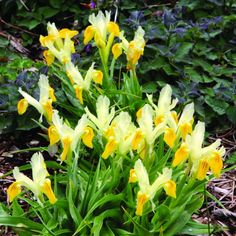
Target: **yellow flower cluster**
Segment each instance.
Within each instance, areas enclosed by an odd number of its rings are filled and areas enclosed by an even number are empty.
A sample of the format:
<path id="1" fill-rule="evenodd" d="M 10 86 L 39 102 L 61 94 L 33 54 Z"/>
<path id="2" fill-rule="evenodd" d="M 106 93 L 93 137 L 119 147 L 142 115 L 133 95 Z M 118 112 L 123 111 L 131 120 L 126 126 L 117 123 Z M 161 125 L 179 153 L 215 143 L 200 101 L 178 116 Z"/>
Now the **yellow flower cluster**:
<path id="1" fill-rule="evenodd" d="M 95 83 L 102 84 L 103 77 L 103 73 L 99 70 L 94 69 L 94 64 L 93 62 L 84 79 L 77 67 L 72 63 L 71 58 L 72 53 L 75 53 L 74 42 L 70 39 L 79 33 L 78 31 L 66 29 L 62 29 L 58 31 L 54 23 L 48 23 L 47 28 L 48 32 L 48 36 L 40 36 L 40 42 L 42 46 L 49 49 L 44 51 L 44 57 L 49 67 L 53 62 L 56 57 L 60 63 L 61 62 L 71 83 L 74 87 L 76 96 L 83 105 L 83 90 L 89 91 L 92 79 Z"/>
<path id="2" fill-rule="evenodd" d="M 167 85 L 161 90 L 157 106 L 154 104 L 152 96 L 148 95 L 149 104 L 144 105 L 137 113 L 137 127 L 132 121 L 130 115 L 126 112 L 120 112 L 116 117 L 114 108 L 109 107 L 110 103 L 109 99 L 105 96 L 98 97 L 97 104 L 97 117 L 90 112 L 88 108 L 84 108 L 87 114 L 99 134 L 107 139 L 107 141 L 102 156 L 105 160 L 114 153 L 123 156 L 136 150 L 139 156 L 143 159 L 152 157 L 154 146 L 158 138 L 162 135 L 166 144 L 176 152 L 172 164 L 173 168 L 187 160 L 190 168 L 191 175 L 200 180 L 204 179 L 208 170 L 210 168 L 215 176 L 219 176 L 223 166 L 222 161 L 222 157 L 226 151 L 223 147 L 219 148 L 220 144 L 220 139 L 207 147 L 202 147 L 206 125 L 202 122 L 198 122 L 193 130 L 193 121 L 194 105 L 191 103 L 185 106 L 181 114 L 177 114 L 173 109 L 177 103 L 177 99 L 172 100 L 172 91 L 170 86 Z"/>

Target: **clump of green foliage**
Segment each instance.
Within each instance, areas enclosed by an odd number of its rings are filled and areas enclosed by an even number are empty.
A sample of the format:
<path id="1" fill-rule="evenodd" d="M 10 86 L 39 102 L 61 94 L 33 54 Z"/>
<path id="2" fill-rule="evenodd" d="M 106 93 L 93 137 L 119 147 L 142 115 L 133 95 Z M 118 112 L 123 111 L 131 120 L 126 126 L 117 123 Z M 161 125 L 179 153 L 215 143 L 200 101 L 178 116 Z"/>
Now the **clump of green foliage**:
<path id="1" fill-rule="evenodd" d="M 22 97 L 17 104 L 18 115 L 25 116 L 29 106 L 36 110 L 39 118 L 37 122 L 43 131 L 42 135 L 49 143 L 48 148 L 40 147 L 40 151 L 47 151 L 53 157 L 53 161 L 44 161 L 42 152 L 34 153 L 29 165 L 14 168 L 12 172 L 6 173 L 3 177 L 13 173 L 14 180 L 7 189 L 7 200 L 9 205 L 0 204 L 0 225 L 11 226 L 20 236 L 37 235 L 164 235 L 170 236 L 181 234 L 191 235 L 210 234 L 218 230 L 216 226 L 200 224 L 190 218 L 203 204 L 206 183 L 214 177 L 219 177 L 223 168 L 223 158 L 225 151 L 220 139 L 209 145 L 204 145 L 205 123 L 194 119 L 194 102 L 176 110 L 178 99 L 172 97 L 171 85 L 165 84 L 155 100 L 155 95 L 144 92 L 139 82 L 138 70 L 145 48 L 145 32 L 141 26 L 136 29 L 132 38 L 127 38 L 126 33 L 117 23 L 111 20 L 111 13 L 99 11 L 97 15 L 93 14 L 89 16 L 89 24 L 84 31 L 83 42 L 86 46 L 91 44 L 98 53 L 97 62 L 90 62 L 89 68 L 81 65 L 74 59 L 75 47 L 73 39 L 79 32 L 65 28 L 58 30 L 54 23 L 47 23 L 48 34 L 39 38 L 41 44 L 45 49 L 43 53 L 45 61 L 62 86 L 58 87 L 53 79 L 41 72 L 38 82 L 38 94 L 29 93 L 26 87 L 21 84 L 18 90 Z M 126 61 L 117 80 L 114 79 L 115 68 L 121 59 Z M 32 178 L 21 172 L 32 168 Z M 27 202 L 28 208 L 22 207 L 21 202 Z M 51 176 L 46 168 L 51 168 Z"/>

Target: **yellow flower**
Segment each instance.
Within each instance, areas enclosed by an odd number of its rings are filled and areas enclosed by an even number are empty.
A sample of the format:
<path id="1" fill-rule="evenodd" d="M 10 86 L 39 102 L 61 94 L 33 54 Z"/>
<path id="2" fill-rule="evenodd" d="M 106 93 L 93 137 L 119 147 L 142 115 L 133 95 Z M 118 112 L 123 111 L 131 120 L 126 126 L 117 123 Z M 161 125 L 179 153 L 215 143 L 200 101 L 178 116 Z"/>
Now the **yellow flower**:
<path id="1" fill-rule="evenodd" d="M 79 100 L 82 105 L 83 103 L 83 91 L 89 91 L 92 79 L 95 83 L 97 83 L 102 84 L 103 74 L 100 70 L 95 70 L 94 68 L 94 64 L 96 63 L 92 63 L 92 64 L 88 70 L 84 78 L 83 77 L 78 69 L 72 62 L 68 62 L 65 66 L 67 75 L 74 86 L 76 96 Z"/>
<path id="2" fill-rule="evenodd" d="M 124 36 L 124 34 L 122 31 L 119 36 L 119 37 L 121 40 L 121 45 L 115 44 L 112 49 L 115 60 L 121 53 L 121 48 L 123 49 L 126 55 L 127 61 L 127 69 L 134 69 L 134 68 L 137 64 L 140 58 L 142 54 L 143 56 L 145 44 L 144 35 L 145 33 L 141 26 L 139 26 L 136 32 L 133 40 L 129 42 L 127 40 Z"/>
<path id="3" fill-rule="evenodd" d="M 91 113 L 87 107 L 86 106 L 85 111 L 88 117 L 93 123 L 97 128 L 97 132 L 102 136 L 105 136 L 105 132 L 106 134 L 108 130 L 113 131 L 109 129 L 111 122 L 115 115 L 115 110 L 114 108 L 110 108 L 110 101 L 108 97 L 101 95 L 97 98 L 96 107 L 96 116 Z"/>
<path id="4" fill-rule="evenodd" d="M 108 138 L 108 142 L 105 147 L 104 154 L 103 152 L 102 156 L 105 160 L 108 156 L 115 152 L 116 152 L 121 155 L 125 155 L 128 152 L 132 150 L 132 142 L 134 134 L 135 128 L 134 124 L 132 122 L 130 115 L 126 112 L 122 112 L 117 116 L 115 117 L 110 126 L 113 130 L 112 134 L 114 135 L 109 137 Z"/>
<path id="5" fill-rule="evenodd" d="M 29 104 L 35 107 L 41 115 L 40 120 L 42 120 L 42 115 L 44 115 L 49 122 L 51 122 L 52 116 L 52 102 L 56 100 L 56 98 L 54 94 L 54 90 L 49 86 L 48 78 L 44 75 L 40 75 L 40 78 L 38 83 L 39 87 L 40 93 L 39 101 L 38 101 L 30 95 L 22 90 L 23 89 L 19 88 L 19 92 L 24 98 L 19 101 L 17 106 L 19 114 L 23 114 L 26 110 L 28 105 Z"/>
<path id="6" fill-rule="evenodd" d="M 46 166 L 43 157 L 41 153 L 36 153 L 32 156 L 31 160 L 32 172 L 33 180 L 32 180 L 20 172 L 18 167 L 15 167 L 13 171 L 13 175 L 16 181 L 12 183 L 9 187 L 7 191 L 8 199 L 9 202 L 11 202 L 20 194 L 22 186 L 27 188 L 28 189 L 33 192 L 34 195 L 37 199 L 38 201 L 42 206 L 43 194 L 45 194 L 49 200 L 51 204 L 54 204 L 57 200 L 55 196 L 51 187 L 51 180 L 46 177 L 49 176 L 49 175 L 46 169 Z"/>
<path id="7" fill-rule="evenodd" d="M 54 23 L 48 23 L 47 26 L 48 31 L 48 35 L 47 36 L 43 36 L 41 35 L 39 40 L 40 40 L 41 45 L 48 48 L 48 50 L 44 52 L 44 56 L 48 65 L 52 65 L 55 56 L 61 63 L 65 64 L 71 61 L 71 53 L 75 52 L 73 40 L 72 42 L 71 38 L 78 34 L 78 31 L 74 30 L 70 30 L 65 28 L 58 31 Z"/>
<path id="8" fill-rule="evenodd" d="M 140 216 L 143 214 L 143 210 L 144 206 L 149 200 L 152 201 L 155 196 L 156 193 L 163 187 L 166 193 L 166 194 L 174 198 L 176 197 L 176 186 L 175 181 L 171 180 L 172 174 L 172 170 L 167 168 L 164 168 L 162 174 L 159 174 L 155 181 L 151 184 L 149 182 L 149 177 L 146 169 L 143 164 L 141 160 L 140 159 L 135 162 L 134 171 L 130 172 L 134 177 L 135 175 L 135 180 L 137 180 L 140 188 L 137 195 L 137 203 L 136 214 Z M 133 180 L 132 176 L 130 180 Z M 134 181 L 129 181 L 132 182 L 136 182 Z M 152 204 L 154 205 L 153 201 Z"/>
<path id="9" fill-rule="evenodd" d="M 165 124 L 162 123 L 157 126 L 154 126 L 153 120 L 154 112 L 152 108 L 149 104 L 146 104 L 137 112 L 138 116 L 137 115 L 137 120 L 139 127 L 136 131 L 136 133 L 134 136 L 132 143 L 133 149 L 137 149 L 137 150 L 139 154 L 143 153 L 144 154 L 150 155 L 152 154 L 153 146 L 155 141 L 165 130 Z"/>
<path id="10" fill-rule="evenodd" d="M 221 169 L 223 168 L 223 164 L 222 157 L 225 153 L 224 147 L 219 148 L 221 143 L 220 138 L 210 145 L 202 148 L 203 144 L 205 131 L 205 123 L 199 121 L 196 125 L 191 135 L 186 135 L 186 140 L 180 147 L 175 154 L 174 160 L 172 164 L 175 167 L 188 158 L 191 165 L 191 174 L 197 179 L 201 180 L 205 179 L 208 170 L 210 169 L 216 177 L 220 176 Z"/>
<path id="11" fill-rule="evenodd" d="M 50 126 L 48 131 L 49 135 L 50 144 L 54 144 L 54 143 L 59 141 L 60 139 L 63 149 L 63 151 L 60 157 L 61 157 L 61 161 L 63 161 L 67 159 L 70 155 L 70 153 L 76 151 L 76 150 L 79 140 L 83 139 L 82 140 L 85 145 L 91 148 L 92 148 L 92 146 L 93 132 L 91 128 L 87 126 L 88 124 L 88 120 L 86 115 L 83 115 L 79 121 L 78 122 L 75 128 L 73 129 L 62 120 L 59 116 L 58 111 L 54 110 L 53 114 L 52 119 L 53 126 Z"/>
<path id="12" fill-rule="evenodd" d="M 178 126 L 180 130 L 181 135 L 184 140 L 186 139 L 187 134 L 191 134 L 192 132 L 192 126 L 194 119 L 193 120 L 194 109 L 194 105 L 195 104 L 191 103 L 185 106 L 183 111 L 180 117 L 178 124 Z"/>
<path id="13" fill-rule="evenodd" d="M 114 22 L 110 21 L 110 12 L 105 11 L 105 16 L 100 10 L 97 15 L 93 14 L 89 16 L 89 21 L 91 24 L 85 29 L 84 34 L 84 44 L 87 44 L 94 38 L 97 47 L 101 48 L 105 48 L 108 43 L 109 39 L 111 40 L 109 41 L 113 41 L 114 36 L 118 37 L 120 33 L 119 26 Z M 109 32 L 113 36 L 107 40 L 107 36 Z"/>
<path id="14" fill-rule="evenodd" d="M 172 108 L 173 110 L 178 102 L 178 99 L 172 99 L 172 90 L 170 86 L 170 85 L 167 84 L 161 89 L 157 105 L 154 104 L 152 95 L 147 95 L 149 102 L 154 109 L 155 111 L 155 124 L 156 126 L 160 124 L 161 123 L 165 123 L 171 128 L 175 131 L 176 131 L 177 127 L 176 120 L 176 116 L 174 112 L 173 114 Z"/>

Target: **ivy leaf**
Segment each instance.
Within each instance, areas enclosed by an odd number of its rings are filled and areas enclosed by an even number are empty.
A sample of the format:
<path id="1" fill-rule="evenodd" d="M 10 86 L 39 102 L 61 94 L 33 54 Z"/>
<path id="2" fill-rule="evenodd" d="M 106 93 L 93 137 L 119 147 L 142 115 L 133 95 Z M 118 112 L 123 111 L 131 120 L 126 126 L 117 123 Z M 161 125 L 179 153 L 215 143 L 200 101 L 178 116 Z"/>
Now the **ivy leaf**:
<path id="1" fill-rule="evenodd" d="M 216 98 L 208 97 L 208 95 L 205 99 L 206 102 L 217 114 L 222 115 L 226 113 L 226 109 L 228 108 L 229 104 L 222 100 L 217 100 Z"/>
<path id="2" fill-rule="evenodd" d="M 190 51 L 193 47 L 193 43 L 185 42 L 183 43 L 182 43 L 175 53 L 174 59 L 176 60 L 174 61 L 178 61 L 182 59 L 187 55 L 188 55 Z"/>

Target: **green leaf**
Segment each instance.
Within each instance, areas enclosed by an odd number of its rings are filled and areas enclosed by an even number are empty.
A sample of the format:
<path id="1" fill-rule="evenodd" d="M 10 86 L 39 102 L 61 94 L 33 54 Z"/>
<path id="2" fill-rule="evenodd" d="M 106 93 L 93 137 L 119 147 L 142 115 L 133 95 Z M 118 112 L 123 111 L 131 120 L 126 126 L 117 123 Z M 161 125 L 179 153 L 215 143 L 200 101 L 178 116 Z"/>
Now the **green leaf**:
<path id="1" fill-rule="evenodd" d="M 189 235 L 210 235 L 210 234 L 214 229 L 215 228 L 211 225 L 203 224 L 197 222 L 191 221 L 187 223 L 183 229 L 179 233 L 180 235 L 184 234 Z"/>
<path id="2" fill-rule="evenodd" d="M 196 70 L 191 67 L 187 67 L 187 65 L 184 69 L 185 72 L 192 81 L 199 83 L 199 82 L 203 82 L 203 78 L 201 76 Z"/>
<path id="3" fill-rule="evenodd" d="M 226 113 L 226 110 L 229 106 L 230 105 L 223 100 L 218 100 L 215 98 L 214 98 L 207 96 L 205 99 L 206 102 L 217 114 L 222 115 Z"/>
<path id="4" fill-rule="evenodd" d="M 198 58 L 199 59 L 194 59 L 192 62 L 194 66 L 198 66 L 202 67 L 205 71 L 210 73 L 213 69 L 213 67 L 205 60 Z"/>
<path id="5" fill-rule="evenodd" d="M 17 217 L 12 216 L 8 216 L 4 215 L 5 216 L 0 215 L 0 225 L 9 226 L 13 227 L 20 228 L 23 230 L 31 231 L 33 232 L 40 233 L 43 229 L 43 225 L 40 224 L 30 220 L 29 219 L 25 217 L 21 217 L 17 216 Z"/>
<path id="6" fill-rule="evenodd" d="M 14 200 L 12 204 L 13 211 L 12 214 L 14 216 L 22 216 L 24 213 L 23 209 L 22 209 L 17 200 Z"/>
<path id="7" fill-rule="evenodd" d="M 183 43 L 182 43 L 175 53 L 174 59 L 175 61 L 179 61 L 185 57 L 190 51 L 193 47 L 193 43 L 185 42 Z"/>
<path id="8" fill-rule="evenodd" d="M 55 9 L 51 7 L 45 6 L 41 7 L 38 9 L 39 12 L 43 17 L 45 19 L 49 18 L 55 15 L 59 12 L 59 9 Z"/>
<path id="9" fill-rule="evenodd" d="M 63 0 L 49 0 L 50 5 L 55 8 L 60 8 L 63 2 Z"/>
<path id="10" fill-rule="evenodd" d="M 19 26 L 23 26 L 29 29 L 30 30 L 32 30 L 33 29 L 41 23 L 41 21 L 34 19 L 28 20 L 30 19 L 26 19 L 24 20 L 23 20 L 19 22 L 18 21 Z"/>
<path id="11" fill-rule="evenodd" d="M 233 152 L 229 157 L 228 159 L 227 157 L 226 163 L 229 164 L 236 164 L 236 152 Z"/>
<path id="12" fill-rule="evenodd" d="M 149 82 L 147 83 L 142 86 L 142 89 L 143 93 L 155 93 L 157 90 L 157 83 L 153 82 Z"/>
<path id="13" fill-rule="evenodd" d="M 102 213 L 98 216 L 95 217 L 93 222 L 93 226 L 91 230 L 91 233 L 95 236 L 99 236 L 100 234 L 100 232 L 102 228 L 104 219 L 107 218 L 112 217 L 113 220 L 115 220 L 115 218 L 119 218 L 120 214 L 119 215 L 120 211 L 117 209 L 110 209 L 108 210 L 107 210 Z"/>
<path id="14" fill-rule="evenodd" d="M 229 107 L 228 107 L 226 111 L 227 116 L 230 121 L 234 124 L 236 125 L 236 106 L 233 107 L 233 106 Z"/>

